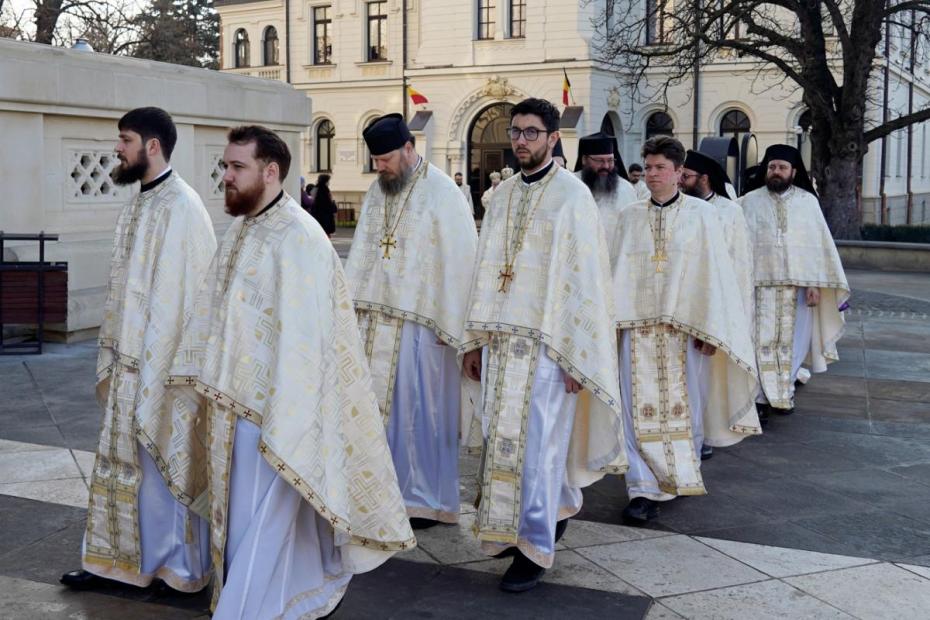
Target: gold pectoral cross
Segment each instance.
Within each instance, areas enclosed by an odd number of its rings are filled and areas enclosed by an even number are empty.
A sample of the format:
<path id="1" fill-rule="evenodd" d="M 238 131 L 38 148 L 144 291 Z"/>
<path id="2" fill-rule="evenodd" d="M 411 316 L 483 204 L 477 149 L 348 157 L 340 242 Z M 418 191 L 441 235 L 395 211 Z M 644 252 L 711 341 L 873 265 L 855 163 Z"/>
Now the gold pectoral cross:
<path id="1" fill-rule="evenodd" d="M 379 244 L 380 247 L 384 248 L 383 259 L 391 259 L 390 253 L 391 249 L 396 249 L 397 244 L 395 239 L 390 235 L 385 235 L 382 239 Z"/>
<path id="2" fill-rule="evenodd" d="M 500 270 L 498 278 L 501 282 L 499 287 L 498 292 L 507 292 L 510 284 L 514 276 L 514 273 L 510 264 L 505 264 L 502 270 Z"/>
<path id="3" fill-rule="evenodd" d="M 667 255 L 661 250 L 657 250 L 655 254 L 651 257 L 651 261 L 656 264 L 656 273 L 663 273 L 663 263 L 668 261 Z"/>

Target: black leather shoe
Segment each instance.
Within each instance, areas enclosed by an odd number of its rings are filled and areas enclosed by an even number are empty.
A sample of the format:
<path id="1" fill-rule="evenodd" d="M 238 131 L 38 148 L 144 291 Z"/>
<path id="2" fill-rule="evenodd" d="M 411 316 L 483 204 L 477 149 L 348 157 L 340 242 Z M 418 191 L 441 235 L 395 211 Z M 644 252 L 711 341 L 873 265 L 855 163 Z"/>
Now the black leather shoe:
<path id="1" fill-rule="evenodd" d="M 764 428 L 768 425 L 769 417 L 769 405 L 760 403 L 757 403 L 756 406 L 757 412 L 761 427 Z"/>
<path id="2" fill-rule="evenodd" d="M 409 519 L 411 526 L 411 528 L 415 530 L 426 529 L 439 525 L 440 521 L 424 518 L 413 517 Z"/>
<path id="3" fill-rule="evenodd" d="M 73 589 L 80 590 L 85 590 L 98 588 L 108 583 L 110 581 L 84 570 L 80 569 L 65 573 L 60 578 L 60 583 Z"/>
<path id="4" fill-rule="evenodd" d="M 658 502 L 644 497 L 637 497 L 632 499 L 622 513 L 623 521 L 635 523 L 644 523 L 650 520 L 657 518 L 659 514 L 659 509 Z"/>
<path id="5" fill-rule="evenodd" d="M 773 413 L 784 416 L 791 415 L 795 412 L 794 407 L 787 409 L 781 409 L 772 407 L 771 409 Z"/>
<path id="6" fill-rule="evenodd" d="M 538 585 L 539 581 L 545 572 L 544 568 L 539 566 L 534 562 L 521 553 L 517 552 L 512 563 L 503 576 L 500 583 L 500 589 L 506 592 L 516 593 L 530 590 Z"/>
<path id="7" fill-rule="evenodd" d="M 702 445 L 701 452 L 700 456 L 702 461 L 708 460 L 713 457 L 714 451 L 712 446 Z"/>
<path id="8" fill-rule="evenodd" d="M 569 519 L 564 519 L 557 522 L 555 530 L 555 535 L 554 540 L 557 544 L 563 536 L 567 528 L 568 523 Z"/>

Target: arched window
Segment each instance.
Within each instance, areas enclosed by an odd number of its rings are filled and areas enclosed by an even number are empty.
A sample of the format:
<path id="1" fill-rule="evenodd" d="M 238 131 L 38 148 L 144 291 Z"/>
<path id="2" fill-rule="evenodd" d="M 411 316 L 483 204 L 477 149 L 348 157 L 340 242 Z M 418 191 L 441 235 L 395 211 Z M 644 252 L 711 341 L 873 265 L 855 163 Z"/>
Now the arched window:
<path id="1" fill-rule="evenodd" d="M 316 170 L 319 172 L 331 172 L 334 155 L 334 142 L 335 132 L 333 123 L 325 119 L 318 123 L 316 131 Z"/>
<path id="2" fill-rule="evenodd" d="M 236 31 L 233 39 L 234 41 L 234 60 L 236 68 L 249 67 L 249 40 L 247 32 L 243 28 Z"/>
<path id="3" fill-rule="evenodd" d="M 653 113 L 647 118 L 645 132 L 647 140 L 654 136 L 663 135 L 674 136 L 674 121 L 666 112 L 658 111 Z"/>
<path id="4" fill-rule="evenodd" d="M 264 31 L 263 44 L 263 62 L 265 66 L 274 66 L 279 64 L 279 40 L 276 28 L 272 26 L 267 26 Z"/>
<path id="5" fill-rule="evenodd" d="M 738 144 L 741 144 L 742 136 L 751 130 L 751 122 L 747 115 L 739 109 L 728 110 L 721 118 L 720 123 L 720 135 L 725 136 L 730 135 L 736 138 Z"/>

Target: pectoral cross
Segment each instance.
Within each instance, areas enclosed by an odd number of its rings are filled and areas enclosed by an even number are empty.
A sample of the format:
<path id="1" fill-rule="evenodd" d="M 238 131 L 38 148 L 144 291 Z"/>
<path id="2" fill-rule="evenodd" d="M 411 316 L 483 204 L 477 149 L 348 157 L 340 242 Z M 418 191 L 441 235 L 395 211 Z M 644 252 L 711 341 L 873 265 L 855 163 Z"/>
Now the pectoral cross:
<path id="1" fill-rule="evenodd" d="M 507 292 L 510 284 L 514 276 L 514 273 L 510 264 L 505 264 L 502 270 L 500 270 L 498 278 L 501 282 L 499 287 L 498 292 Z"/>
<path id="2" fill-rule="evenodd" d="M 391 259 L 390 253 L 391 249 L 396 248 L 397 244 L 395 239 L 390 235 L 385 235 L 383 239 L 380 241 L 379 246 L 384 248 L 383 259 Z"/>
<path id="3" fill-rule="evenodd" d="M 656 264 L 656 273 L 663 273 L 663 263 L 668 261 L 668 257 L 663 250 L 657 250 L 655 254 L 651 257 L 651 261 Z"/>

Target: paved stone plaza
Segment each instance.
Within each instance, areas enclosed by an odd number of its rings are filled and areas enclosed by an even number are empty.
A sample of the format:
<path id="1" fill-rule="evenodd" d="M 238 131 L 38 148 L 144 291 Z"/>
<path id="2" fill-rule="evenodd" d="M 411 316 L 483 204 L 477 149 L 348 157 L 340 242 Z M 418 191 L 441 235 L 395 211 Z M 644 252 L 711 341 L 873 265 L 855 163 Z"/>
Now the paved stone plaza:
<path id="1" fill-rule="evenodd" d="M 622 481 L 610 478 L 585 491 L 585 509 L 570 525 L 544 584 L 530 594 L 506 595 L 497 591 L 497 578 L 509 561 L 486 559 L 470 534 L 477 456 L 462 455 L 463 516 L 461 526 L 440 526 L 419 534 L 419 548 L 354 581 L 335 619 L 378 618 L 587 617 L 612 618 L 919 618 L 930 614 L 930 275 L 849 272 L 854 295 L 840 361 L 799 390 L 796 415 L 774 418 L 763 436 L 718 452 L 702 467 L 710 495 L 677 500 L 663 507 L 659 520 L 649 530 L 623 527 L 618 518 L 626 500 Z M 92 342 L 52 346 L 41 356 L 0 358 L 0 618 L 98 619 L 206 618 L 207 595 L 179 595 L 165 589 L 118 587 L 94 593 L 70 593 L 56 583 L 60 573 L 78 567 L 89 476 L 101 414 L 92 394 L 96 348 Z M 343 256 L 349 244 L 341 230 L 334 242 Z"/>

